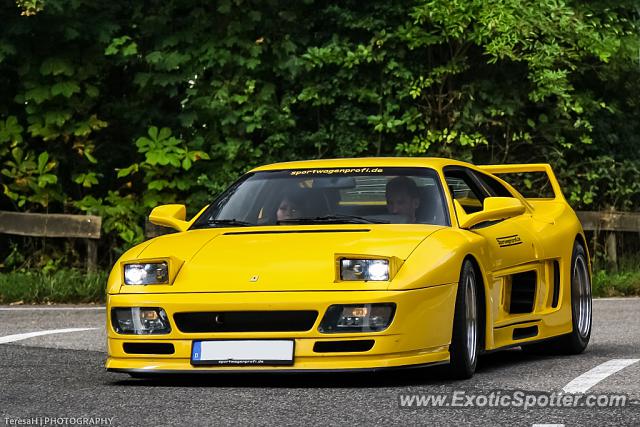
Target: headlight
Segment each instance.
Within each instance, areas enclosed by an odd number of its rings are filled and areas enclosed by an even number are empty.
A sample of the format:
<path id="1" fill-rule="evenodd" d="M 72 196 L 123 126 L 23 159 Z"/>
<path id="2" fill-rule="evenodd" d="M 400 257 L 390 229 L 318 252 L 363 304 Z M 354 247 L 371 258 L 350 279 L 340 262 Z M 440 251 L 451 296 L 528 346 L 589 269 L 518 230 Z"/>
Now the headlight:
<path id="1" fill-rule="evenodd" d="M 114 308 L 111 312 L 111 319 L 113 328 L 117 333 L 124 334 L 146 335 L 153 334 L 168 334 L 171 330 L 166 312 L 161 308 L 130 307 L 128 308 Z"/>
<path id="2" fill-rule="evenodd" d="M 395 311 L 395 304 L 391 303 L 379 303 L 377 304 L 334 305 L 330 306 L 326 312 L 319 327 L 319 332 L 324 333 L 359 332 L 378 332 L 386 329 L 390 324 L 393 318 Z"/>
<path id="3" fill-rule="evenodd" d="M 389 260 L 383 259 L 340 259 L 340 276 L 341 280 L 350 281 L 389 281 Z"/>
<path id="4" fill-rule="evenodd" d="M 152 263 L 143 263 L 125 264 L 124 269 L 124 281 L 126 285 L 138 285 L 161 284 L 168 284 L 169 282 L 168 266 L 167 262 L 156 262 Z"/>

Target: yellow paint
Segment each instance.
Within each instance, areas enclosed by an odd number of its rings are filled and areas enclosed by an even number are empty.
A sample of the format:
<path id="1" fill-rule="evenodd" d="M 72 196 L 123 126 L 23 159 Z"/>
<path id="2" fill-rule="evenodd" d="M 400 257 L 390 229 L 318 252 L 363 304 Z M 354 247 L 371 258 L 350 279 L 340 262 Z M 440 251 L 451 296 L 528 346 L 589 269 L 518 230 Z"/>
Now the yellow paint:
<path id="1" fill-rule="evenodd" d="M 537 340 L 571 332 L 570 260 L 574 241 L 582 232 L 578 218 L 558 191 L 554 200 L 526 200 L 506 184 L 518 201 L 500 202 L 494 208 L 516 207 L 520 214 L 483 228 L 463 229 L 459 224 L 470 216 L 457 215 L 453 200 L 447 191 L 446 203 L 452 227 L 418 224 L 346 224 L 231 227 L 192 230 L 161 236 L 130 249 L 116 262 L 108 281 L 108 368 L 162 370 L 356 369 L 414 365 L 448 360 L 457 283 L 464 258 L 473 258 L 479 266 L 484 289 L 485 325 L 485 349 L 490 350 L 530 340 L 513 341 L 513 328 L 539 325 Z M 313 327 L 306 332 L 218 333 L 190 334 L 178 332 L 172 317 L 175 312 L 196 311 L 231 311 L 235 310 L 317 310 L 319 314 Z M 286 367 L 192 367 L 189 359 L 192 340 L 288 338 L 295 340 L 295 365 Z M 384 332 L 324 334 L 317 330 L 327 307 L 332 304 L 375 303 L 393 301 L 397 306 L 393 322 Z M 401 167 L 429 167 L 437 172 L 445 187 L 443 167 L 449 165 L 465 166 L 480 171 L 477 167 L 453 160 L 428 158 L 360 158 L 281 163 L 259 167 L 253 171 L 286 169 L 311 170 Z M 171 320 L 172 332 L 167 335 L 139 336 L 117 334 L 111 327 L 110 311 L 113 307 L 163 307 Z M 337 270 L 341 257 L 390 259 L 390 280 L 379 282 L 341 281 Z M 122 267 L 125 263 L 169 258 L 171 283 L 167 285 L 123 286 Z M 539 277 L 533 313 L 510 314 L 507 307 L 511 273 L 535 270 Z M 375 339 L 372 350 L 358 353 L 314 353 L 313 346 L 318 340 Z M 122 342 L 165 342 L 174 344 L 177 353 L 167 356 L 134 355 L 123 353 Z M 185 219 L 180 205 L 165 209 L 155 208 L 154 222 L 186 231 L 201 212 L 189 221 Z M 559 260 L 561 271 L 561 290 L 558 307 L 551 308 L 552 260 Z M 555 191 L 557 183 L 548 165 L 537 165 L 531 170 L 524 164 L 512 169 L 507 166 L 484 167 L 481 172 L 542 171 L 549 173 Z M 326 232 L 250 234 L 250 231 L 294 231 L 303 229 Z"/>

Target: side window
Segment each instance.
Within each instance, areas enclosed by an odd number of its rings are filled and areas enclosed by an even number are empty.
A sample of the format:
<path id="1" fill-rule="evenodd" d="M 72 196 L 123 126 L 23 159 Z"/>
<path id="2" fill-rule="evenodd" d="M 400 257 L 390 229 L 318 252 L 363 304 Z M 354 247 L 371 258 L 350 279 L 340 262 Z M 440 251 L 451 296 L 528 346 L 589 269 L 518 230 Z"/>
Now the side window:
<path id="1" fill-rule="evenodd" d="M 474 213 L 482 210 L 484 198 L 488 196 L 485 192 L 478 187 L 466 170 L 461 169 L 447 170 L 445 168 L 445 179 L 452 197 L 459 202 L 467 214 Z"/>
<path id="2" fill-rule="evenodd" d="M 475 173 L 475 176 L 478 180 L 485 188 L 489 192 L 491 196 L 498 197 L 513 197 L 513 196 L 506 187 L 497 180 L 491 176 L 480 173 Z"/>

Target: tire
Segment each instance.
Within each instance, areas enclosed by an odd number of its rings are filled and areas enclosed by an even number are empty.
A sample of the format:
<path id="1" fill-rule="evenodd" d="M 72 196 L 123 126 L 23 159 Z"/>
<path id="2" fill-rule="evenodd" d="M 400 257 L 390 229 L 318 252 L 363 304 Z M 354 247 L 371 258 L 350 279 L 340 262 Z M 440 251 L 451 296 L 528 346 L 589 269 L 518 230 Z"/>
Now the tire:
<path id="1" fill-rule="evenodd" d="M 586 348 L 590 339 L 592 320 L 592 299 L 591 280 L 586 252 L 582 244 L 576 240 L 573 247 L 571 262 L 571 299 L 572 321 L 572 332 L 568 334 L 542 342 L 522 346 L 523 351 L 534 354 L 566 354 L 570 355 L 582 353 Z"/>
<path id="2" fill-rule="evenodd" d="M 465 260 L 462 267 L 457 291 L 454 316 L 452 338 L 450 348 L 450 361 L 449 370 L 451 378 L 458 379 L 467 379 L 472 377 L 477 366 L 480 329 L 479 324 L 480 314 L 478 299 L 477 278 L 475 270 L 471 261 Z"/>

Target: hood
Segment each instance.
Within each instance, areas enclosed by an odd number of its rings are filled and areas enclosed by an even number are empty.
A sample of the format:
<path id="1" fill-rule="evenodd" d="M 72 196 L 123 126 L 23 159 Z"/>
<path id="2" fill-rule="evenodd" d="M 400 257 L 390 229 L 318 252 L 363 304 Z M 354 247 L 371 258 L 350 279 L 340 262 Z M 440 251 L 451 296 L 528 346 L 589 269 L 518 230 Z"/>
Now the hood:
<path id="1" fill-rule="evenodd" d="M 191 292 L 221 292 L 380 289 L 382 284 L 358 282 L 336 282 L 337 259 L 342 256 L 379 256 L 392 258 L 398 269 L 417 245 L 441 226 L 405 224 L 359 225 L 240 228 L 220 228 L 192 231 L 162 237 L 154 240 L 140 253 L 139 258 L 151 258 L 173 256 L 185 261 L 169 291 L 174 293 Z"/>

